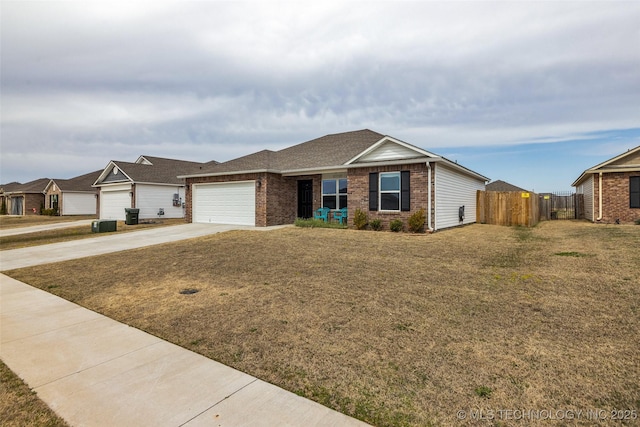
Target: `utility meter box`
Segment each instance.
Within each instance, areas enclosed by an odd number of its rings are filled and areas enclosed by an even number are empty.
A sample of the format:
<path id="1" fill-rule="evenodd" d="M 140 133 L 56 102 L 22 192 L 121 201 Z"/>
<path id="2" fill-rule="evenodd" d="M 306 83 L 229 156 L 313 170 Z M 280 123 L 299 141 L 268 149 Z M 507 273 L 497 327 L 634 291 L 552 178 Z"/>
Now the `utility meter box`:
<path id="1" fill-rule="evenodd" d="M 97 233 L 108 232 L 112 232 L 117 231 L 117 220 L 96 220 L 92 222 L 92 232 Z"/>

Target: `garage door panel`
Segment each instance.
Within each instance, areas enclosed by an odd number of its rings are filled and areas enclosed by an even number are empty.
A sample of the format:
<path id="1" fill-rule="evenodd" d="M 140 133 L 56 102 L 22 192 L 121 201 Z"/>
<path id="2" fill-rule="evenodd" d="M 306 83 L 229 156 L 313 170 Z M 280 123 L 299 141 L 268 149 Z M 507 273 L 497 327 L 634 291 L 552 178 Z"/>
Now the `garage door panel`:
<path id="1" fill-rule="evenodd" d="M 244 182 L 202 184 L 194 185 L 194 194 L 193 221 L 200 223 L 215 223 L 245 225 L 255 225 L 255 181 L 248 181 Z"/>
<path id="2" fill-rule="evenodd" d="M 100 195 L 100 219 L 108 219 L 125 220 L 125 208 L 131 208 L 131 198 L 128 190 L 123 191 L 103 191 Z"/>

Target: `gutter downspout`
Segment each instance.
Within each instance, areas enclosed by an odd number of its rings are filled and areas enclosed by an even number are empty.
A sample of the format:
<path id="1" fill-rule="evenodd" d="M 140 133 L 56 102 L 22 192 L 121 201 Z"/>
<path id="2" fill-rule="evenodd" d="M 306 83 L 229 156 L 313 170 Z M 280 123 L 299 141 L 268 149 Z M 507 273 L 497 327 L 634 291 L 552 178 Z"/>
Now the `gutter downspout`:
<path id="1" fill-rule="evenodd" d="M 596 221 L 601 221 L 603 217 L 603 196 L 602 192 L 603 188 L 603 174 L 601 171 L 599 174 L 599 215 Z"/>
<path id="2" fill-rule="evenodd" d="M 428 174 L 428 208 L 427 221 L 427 225 L 429 232 L 433 232 L 434 230 L 432 226 L 432 170 L 430 162 L 426 163 Z"/>

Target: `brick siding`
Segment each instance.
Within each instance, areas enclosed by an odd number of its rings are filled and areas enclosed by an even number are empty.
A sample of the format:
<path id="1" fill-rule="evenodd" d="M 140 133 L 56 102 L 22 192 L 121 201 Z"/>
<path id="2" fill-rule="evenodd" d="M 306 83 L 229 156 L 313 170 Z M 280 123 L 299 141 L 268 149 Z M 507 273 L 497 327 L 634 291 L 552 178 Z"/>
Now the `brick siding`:
<path id="1" fill-rule="evenodd" d="M 192 222 L 192 185 L 197 184 L 223 182 L 233 182 L 254 180 L 261 183 L 256 185 L 256 214 L 255 225 L 261 227 L 294 223 L 297 216 L 298 201 L 297 196 L 297 181 L 302 180 L 313 180 L 314 209 L 320 208 L 321 199 L 321 175 L 287 177 L 271 173 L 255 173 L 253 174 L 244 174 L 209 177 L 187 178 L 187 183 L 185 200 L 186 214 L 186 222 Z"/>
<path id="2" fill-rule="evenodd" d="M 411 164 L 411 165 L 368 168 L 357 168 L 349 169 L 347 173 L 348 183 L 348 224 L 353 227 L 353 217 L 357 208 L 361 209 L 366 212 L 370 219 L 381 218 L 384 229 L 388 230 L 390 221 L 400 219 L 406 224 L 408 219 L 413 213 L 421 208 L 428 209 L 428 180 L 426 164 Z M 322 204 L 322 175 L 314 175 L 287 177 L 271 173 L 246 174 L 191 178 L 186 178 L 186 222 L 192 222 L 192 190 L 194 184 L 247 181 L 252 180 L 259 181 L 260 185 L 256 184 L 256 215 L 255 224 L 260 227 L 294 223 L 298 213 L 298 181 L 305 180 L 313 180 L 313 210 L 319 209 Z M 410 170 L 411 202 L 411 210 L 407 212 L 369 212 L 368 208 L 369 186 L 369 172 L 394 172 Z M 434 222 L 435 196 L 432 190 L 432 207 L 431 218 Z M 436 183 L 432 178 L 432 186 Z"/>
<path id="3" fill-rule="evenodd" d="M 29 194 L 25 194 L 25 208 L 24 215 L 40 215 L 41 209 L 44 205 L 44 194 L 33 194 L 27 193 Z"/>
<path id="4" fill-rule="evenodd" d="M 54 186 L 50 186 L 46 193 L 45 194 L 45 209 L 52 209 L 51 202 L 51 196 L 54 195 L 58 195 L 58 210 L 57 214 L 60 214 L 62 211 L 62 193 L 56 184 L 54 191 Z"/>
<path id="5" fill-rule="evenodd" d="M 381 220 L 384 229 L 388 231 L 390 222 L 397 219 L 403 220 L 406 229 L 408 218 L 421 208 L 428 211 L 428 170 L 424 163 L 416 164 L 352 169 L 348 169 L 348 209 L 349 225 L 353 227 L 353 219 L 357 208 L 368 214 L 369 221 L 377 218 Z M 372 173 L 405 171 L 410 170 L 410 192 L 411 196 L 410 211 L 391 212 L 369 211 L 369 174 Z M 435 206 L 435 192 L 433 191 L 435 182 L 432 174 L 432 201 L 431 223 L 434 224 Z"/>
<path id="6" fill-rule="evenodd" d="M 632 176 L 640 176 L 639 172 L 621 172 L 617 173 L 604 173 L 602 185 L 603 191 L 603 201 L 602 218 L 601 222 L 612 223 L 618 220 L 624 223 L 630 223 L 640 219 L 640 209 L 634 208 L 630 208 L 629 189 L 629 178 Z M 599 175 L 595 173 L 593 182 L 594 188 L 594 220 L 600 216 L 599 205 Z"/>

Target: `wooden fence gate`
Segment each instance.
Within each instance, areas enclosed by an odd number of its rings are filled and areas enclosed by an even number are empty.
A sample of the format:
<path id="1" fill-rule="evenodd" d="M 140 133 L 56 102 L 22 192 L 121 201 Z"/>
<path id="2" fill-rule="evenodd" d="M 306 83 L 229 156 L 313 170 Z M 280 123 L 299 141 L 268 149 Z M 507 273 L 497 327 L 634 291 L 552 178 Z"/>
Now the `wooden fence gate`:
<path id="1" fill-rule="evenodd" d="M 477 223 L 511 226 L 525 226 L 530 227 L 534 226 L 539 222 L 540 216 L 539 198 L 536 193 L 522 192 L 507 192 L 485 191 L 477 191 Z"/>
<path id="2" fill-rule="evenodd" d="M 546 193 L 540 194 L 540 220 L 584 219 L 584 195 L 574 193 L 569 191 L 567 192 L 562 192 Z"/>

